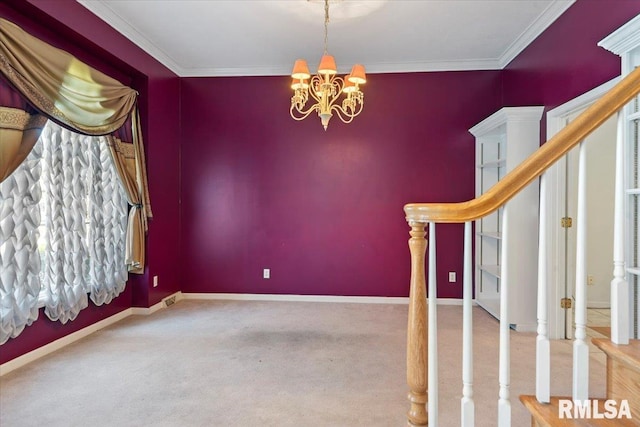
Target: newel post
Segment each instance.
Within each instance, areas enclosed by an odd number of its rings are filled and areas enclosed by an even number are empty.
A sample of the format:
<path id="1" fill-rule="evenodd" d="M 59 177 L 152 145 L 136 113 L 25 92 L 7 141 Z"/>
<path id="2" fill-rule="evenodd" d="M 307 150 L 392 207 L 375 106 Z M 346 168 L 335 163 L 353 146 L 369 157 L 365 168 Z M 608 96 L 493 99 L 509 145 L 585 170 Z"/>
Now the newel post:
<path id="1" fill-rule="evenodd" d="M 425 270 L 425 256 L 427 244 L 425 228 L 426 223 L 410 221 L 409 224 L 411 228 L 410 234 L 409 245 L 411 256 L 411 273 L 407 341 L 407 381 L 409 388 L 408 398 L 410 402 L 410 407 L 408 415 L 408 426 L 424 426 L 428 424 L 428 416 L 426 406 L 427 400 L 427 316 Z"/>

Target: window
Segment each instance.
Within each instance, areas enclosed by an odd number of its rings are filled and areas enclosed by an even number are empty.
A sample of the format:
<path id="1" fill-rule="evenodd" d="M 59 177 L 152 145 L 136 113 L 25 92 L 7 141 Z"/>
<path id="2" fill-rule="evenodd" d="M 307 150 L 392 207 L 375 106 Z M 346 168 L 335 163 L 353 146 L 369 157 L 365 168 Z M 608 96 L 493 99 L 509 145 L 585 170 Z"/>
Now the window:
<path id="1" fill-rule="evenodd" d="M 97 305 L 108 303 L 124 290 L 127 278 L 125 259 L 125 239 L 127 223 L 127 199 L 114 166 L 106 137 L 93 137 L 77 134 L 49 121 L 31 153 L 10 178 L 0 184 L 0 260 L 4 271 L 0 280 L 0 314 L 2 318 L 0 342 L 18 334 L 24 326 L 11 329 L 11 324 L 30 323 L 37 317 L 37 309 L 30 308 L 30 301 L 35 297 L 49 318 L 64 323 L 75 318 L 80 311 L 87 306 L 89 297 Z"/>

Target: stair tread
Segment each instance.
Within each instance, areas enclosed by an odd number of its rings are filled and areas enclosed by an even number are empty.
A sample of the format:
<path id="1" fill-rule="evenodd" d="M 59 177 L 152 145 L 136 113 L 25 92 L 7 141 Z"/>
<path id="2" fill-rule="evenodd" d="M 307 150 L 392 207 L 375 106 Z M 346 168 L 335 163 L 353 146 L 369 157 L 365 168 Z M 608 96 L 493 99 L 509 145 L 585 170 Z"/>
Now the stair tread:
<path id="1" fill-rule="evenodd" d="M 640 340 L 630 340 L 628 345 L 618 345 L 607 339 L 592 338 L 592 343 L 604 352 L 609 357 L 624 363 L 636 370 L 640 372 Z"/>
<path id="2" fill-rule="evenodd" d="M 560 399 L 572 399 L 569 397 L 552 396 L 548 404 L 538 402 L 535 396 L 531 395 L 521 395 L 520 400 L 525 405 L 532 415 L 533 419 L 537 421 L 539 426 L 550 427 L 584 427 L 615 426 L 639 426 L 633 419 L 622 418 L 618 419 L 593 419 L 595 418 L 584 419 L 560 418 L 559 403 Z M 604 405 L 605 397 L 598 400 L 599 414 L 605 414 Z"/>

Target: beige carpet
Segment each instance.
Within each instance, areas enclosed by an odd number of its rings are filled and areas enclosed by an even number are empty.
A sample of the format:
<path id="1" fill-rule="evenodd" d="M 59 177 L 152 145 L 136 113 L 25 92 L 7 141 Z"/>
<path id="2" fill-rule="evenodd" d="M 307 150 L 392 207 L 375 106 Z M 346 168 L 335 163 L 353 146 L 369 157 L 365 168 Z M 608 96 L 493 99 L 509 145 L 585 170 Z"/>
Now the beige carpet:
<path id="1" fill-rule="evenodd" d="M 406 305 L 349 304 L 280 302 L 191 301 L 187 300 L 147 317 L 134 316 L 0 378 L 0 423 L 3 427 L 24 426 L 314 426 L 404 426 L 407 407 L 405 377 Z M 440 426 L 459 426 L 459 399 L 461 391 L 461 307 L 441 306 L 439 310 L 440 406 Z M 495 426 L 497 396 L 498 323 L 479 308 L 474 308 L 476 426 Z M 518 400 L 518 394 L 534 392 L 534 334 L 511 333 L 513 427 L 530 425 L 527 414 Z M 556 354 L 553 364 L 553 394 L 570 395 L 571 367 L 571 342 L 557 341 L 551 345 Z M 592 355 L 591 396 L 604 396 L 604 357 L 594 351 Z"/>

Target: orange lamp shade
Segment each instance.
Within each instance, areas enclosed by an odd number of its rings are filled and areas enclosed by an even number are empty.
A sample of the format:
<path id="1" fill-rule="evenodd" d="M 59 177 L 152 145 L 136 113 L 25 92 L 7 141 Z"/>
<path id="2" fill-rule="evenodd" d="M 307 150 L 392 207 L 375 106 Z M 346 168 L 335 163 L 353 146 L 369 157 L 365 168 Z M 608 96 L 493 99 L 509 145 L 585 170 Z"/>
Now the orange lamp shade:
<path id="1" fill-rule="evenodd" d="M 353 67 L 350 74 L 349 81 L 355 84 L 362 84 L 366 83 L 366 77 L 365 70 L 364 66 L 360 64 L 357 64 L 353 66 Z"/>
<path id="2" fill-rule="evenodd" d="M 318 70 L 318 74 L 335 75 L 337 72 L 337 68 L 334 57 L 331 55 L 326 54 L 322 56 Z"/>
<path id="3" fill-rule="evenodd" d="M 301 79 L 293 79 L 291 86 L 291 87 L 293 90 L 302 89 L 308 89 L 309 85 L 310 84 L 306 81 Z"/>
<path id="4" fill-rule="evenodd" d="M 310 78 L 309 68 L 306 61 L 302 59 L 299 59 L 295 61 L 291 77 L 295 79 L 302 80 Z"/>
<path id="5" fill-rule="evenodd" d="M 356 91 L 357 89 L 355 85 L 356 84 L 351 81 L 350 82 L 351 75 L 346 75 L 344 81 L 344 86 L 342 90 L 345 93 L 352 93 Z"/>

